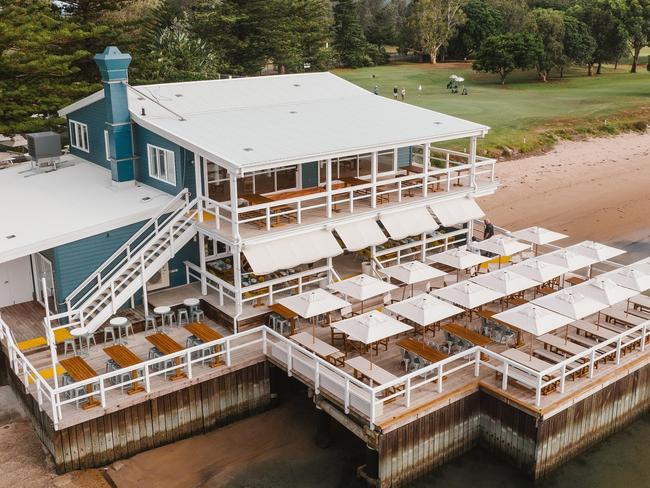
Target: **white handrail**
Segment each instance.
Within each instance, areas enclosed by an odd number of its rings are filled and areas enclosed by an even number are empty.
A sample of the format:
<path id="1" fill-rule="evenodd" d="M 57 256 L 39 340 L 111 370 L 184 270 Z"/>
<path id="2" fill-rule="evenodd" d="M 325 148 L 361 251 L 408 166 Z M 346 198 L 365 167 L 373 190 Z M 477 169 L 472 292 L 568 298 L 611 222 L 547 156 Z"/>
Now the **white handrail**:
<path id="1" fill-rule="evenodd" d="M 148 229 L 152 226 L 154 227 L 154 232 L 150 233 L 148 237 L 155 235 L 159 227 L 158 219 L 162 216 L 171 212 L 183 198 L 185 201 L 185 205 L 176 211 L 181 210 L 188 205 L 188 197 L 189 193 L 187 189 L 184 189 L 178 194 L 152 217 L 117 250 L 67 296 L 65 301 L 68 303 L 68 308 L 75 308 L 93 292 L 93 289 L 86 293 L 81 298 L 77 298 L 73 304 L 73 299 L 94 281 L 97 281 L 97 286 L 101 286 L 102 282 L 107 277 L 102 277 L 101 273 L 113 263 L 122 253 L 127 252 L 126 261 L 130 258 L 133 252 L 138 252 L 131 250 L 131 245 L 135 243 L 144 233 Z M 120 268 L 124 260 L 123 258 L 119 263 L 113 266 L 111 272 Z M 140 247 L 149 239 L 144 239 L 135 246 Z"/>

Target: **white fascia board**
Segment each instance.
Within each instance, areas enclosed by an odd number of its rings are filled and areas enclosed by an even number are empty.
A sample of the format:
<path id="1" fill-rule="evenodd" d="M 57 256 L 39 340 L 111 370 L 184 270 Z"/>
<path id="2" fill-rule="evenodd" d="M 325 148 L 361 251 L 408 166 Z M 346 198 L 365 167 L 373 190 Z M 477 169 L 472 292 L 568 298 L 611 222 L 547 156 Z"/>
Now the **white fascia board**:
<path id="1" fill-rule="evenodd" d="M 87 106 L 100 100 L 104 98 L 104 90 L 100 90 L 59 110 L 58 113 L 59 116 L 64 117 L 71 113 Z"/>

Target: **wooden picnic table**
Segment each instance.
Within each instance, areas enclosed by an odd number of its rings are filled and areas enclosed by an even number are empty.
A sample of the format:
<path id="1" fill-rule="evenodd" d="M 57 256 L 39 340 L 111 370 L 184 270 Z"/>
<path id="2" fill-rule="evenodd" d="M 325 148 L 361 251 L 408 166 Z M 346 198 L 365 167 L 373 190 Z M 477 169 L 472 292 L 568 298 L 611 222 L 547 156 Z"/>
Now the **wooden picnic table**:
<path id="1" fill-rule="evenodd" d="M 290 322 L 291 329 L 289 334 L 292 335 L 295 333 L 295 322 L 298 316 L 298 314 L 284 305 L 277 303 L 268 306 L 268 308 Z"/>
<path id="2" fill-rule="evenodd" d="M 409 164 L 409 165 L 399 168 L 405 170 L 409 175 L 410 173 L 417 174 L 424 174 L 424 167 L 419 165 Z M 436 179 L 436 187 L 434 191 L 441 191 L 440 174 L 429 174 L 428 176 Z"/>
<path id="3" fill-rule="evenodd" d="M 274 204 L 277 200 L 261 194 L 256 194 L 245 194 L 240 196 L 240 198 L 247 201 L 251 205 L 270 204 Z M 247 216 L 242 216 L 244 219 L 258 217 L 266 216 L 266 211 L 261 209 L 255 210 L 247 211 L 245 206 L 242 211 Z M 276 214 L 274 217 L 275 221 L 275 226 L 281 226 L 281 219 L 284 218 L 289 222 L 292 218 L 291 214 L 283 215 Z M 287 205 L 274 205 L 274 210 L 281 212 L 289 212 L 294 210 L 293 208 Z M 261 219 L 250 222 L 261 228 L 266 226 L 266 221 Z"/>
<path id="4" fill-rule="evenodd" d="M 222 339 L 224 336 L 204 323 L 196 322 L 184 326 L 185 329 L 204 343 L 207 343 Z M 223 364 L 221 357 L 215 357 L 210 365 L 212 368 Z M 221 346 L 217 347 L 221 350 Z"/>
<path id="5" fill-rule="evenodd" d="M 449 323 L 442 326 L 442 329 L 446 330 L 449 333 L 454 335 L 475 345 L 482 346 L 486 346 L 493 341 L 489 338 L 476 332 L 468 329 L 459 324 L 455 323 Z"/>
<path id="6" fill-rule="evenodd" d="M 558 291 L 553 288 L 548 286 L 541 286 L 536 289 L 536 292 L 540 293 L 540 294 L 545 296 L 557 292 L 555 291 Z"/>
<path id="7" fill-rule="evenodd" d="M 345 361 L 345 363 L 353 369 L 355 378 L 363 380 L 363 379 L 367 379 L 371 384 L 372 387 L 374 383 L 381 385 L 397 379 L 397 376 L 396 376 L 361 356 L 356 357 Z"/>
<path id="8" fill-rule="evenodd" d="M 529 354 L 519 349 L 511 348 L 501 353 L 501 355 L 538 372 L 543 371 L 554 365 L 552 363 L 545 361 Z"/>
<path id="9" fill-rule="evenodd" d="M 119 344 L 121 345 L 115 345 L 104 348 L 104 352 L 121 368 L 127 368 L 142 363 L 142 360 L 128 348 L 126 346 Z M 127 389 L 127 394 L 131 395 L 145 390 L 145 388 L 140 385 L 139 381 L 134 381 L 128 391 Z M 131 373 L 134 380 L 137 380 L 138 376 L 138 370 L 136 369 Z"/>
<path id="10" fill-rule="evenodd" d="M 160 351 L 163 355 L 167 355 L 179 352 L 184 349 L 182 345 L 177 342 L 165 333 L 155 333 L 144 337 L 150 342 L 150 343 Z M 178 367 L 175 374 L 169 378 L 173 381 L 184 378 L 186 377 L 185 373 Z M 176 366 L 180 366 L 180 356 L 175 359 Z"/>
<path id="11" fill-rule="evenodd" d="M 70 358 L 60 360 L 59 363 L 66 371 L 75 382 L 78 382 L 90 379 L 98 376 L 95 370 L 82 358 L 78 356 L 74 356 Z M 101 405 L 100 401 L 94 398 L 93 394 L 93 388 L 92 384 L 86 385 L 86 392 L 91 395 L 87 397 L 87 401 L 83 404 L 82 408 L 86 410 Z"/>
<path id="12" fill-rule="evenodd" d="M 609 329 L 594 324 L 586 321 L 578 320 L 570 324 L 575 327 L 578 332 L 581 331 L 586 334 L 599 338 L 603 340 L 607 340 L 612 338 L 616 336 L 617 334 Z"/>
<path id="13" fill-rule="evenodd" d="M 321 340 L 306 332 L 300 332 L 300 333 L 290 336 L 291 339 L 310 351 L 316 354 L 331 363 L 337 366 L 343 366 L 344 362 L 345 354 L 335 347 Z"/>
<path id="14" fill-rule="evenodd" d="M 640 294 L 633 297 L 628 300 L 628 309 L 630 304 L 633 305 L 633 309 L 638 310 L 646 311 L 650 311 L 650 297 L 642 294 Z"/>
<path id="15" fill-rule="evenodd" d="M 577 285 L 581 284 L 587 281 L 587 279 L 579 276 L 573 276 L 566 278 L 564 281 L 574 286 Z"/>
<path id="16" fill-rule="evenodd" d="M 622 309 L 611 307 L 609 307 L 599 312 L 605 317 L 605 321 L 626 326 L 631 326 L 633 327 L 641 324 L 647 320 L 637 316 L 633 314 L 629 313 Z"/>
<path id="17" fill-rule="evenodd" d="M 431 363 L 436 363 L 449 357 L 448 355 L 428 345 L 409 337 L 398 340 L 397 344 L 398 346 L 415 355 Z"/>
<path id="18" fill-rule="evenodd" d="M 585 351 L 587 348 L 584 347 L 555 335 L 551 334 L 544 334 L 546 335 L 538 336 L 538 340 L 543 343 L 545 348 L 548 346 L 561 351 L 572 356 L 579 354 Z"/>

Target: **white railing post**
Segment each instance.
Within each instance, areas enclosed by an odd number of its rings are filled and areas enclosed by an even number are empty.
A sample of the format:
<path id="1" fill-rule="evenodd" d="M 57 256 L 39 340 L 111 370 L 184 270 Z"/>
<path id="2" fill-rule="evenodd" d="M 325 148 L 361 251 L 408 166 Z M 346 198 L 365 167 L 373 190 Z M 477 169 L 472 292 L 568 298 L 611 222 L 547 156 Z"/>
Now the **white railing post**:
<path id="1" fill-rule="evenodd" d="M 345 414 L 349 414 L 350 396 L 350 381 L 348 377 L 346 377 L 345 380 L 344 404 L 344 410 Z"/>
<path id="2" fill-rule="evenodd" d="M 271 230 L 271 211 L 270 206 L 267 206 L 265 209 L 265 215 L 266 227 L 266 231 Z"/>
<path id="3" fill-rule="evenodd" d="M 402 201 L 402 181 L 400 178 L 397 183 L 397 201 L 400 202 Z"/>
<path id="4" fill-rule="evenodd" d="M 474 376 L 477 377 L 479 376 L 480 372 L 481 355 L 481 351 L 477 350 L 475 354 L 475 359 Z"/>
<path id="5" fill-rule="evenodd" d="M 262 329 L 263 347 L 263 354 L 266 355 L 267 355 L 268 348 L 267 343 L 268 339 L 266 326 Z"/>
<path id="6" fill-rule="evenodd" d="M 595 350 L 592 350 L 590 354 L 589 369 L 589 379 L 593 378 L 595 365 Z"/>
<path id="7" fill-rule="evenodd" d="M 316 359 L 315 358 L 314 379 L 314 392 L 315 394 L 319 394 L 319 387 L 320 367 L 320 362 Z"/>
<path id="8" fill-rule="evenodd" d="M 102 408 L 106 408 L 106 393 L 105 389 L 104 380 L 103 378 L 100 378 L 99 382 L 100 392 L 100 399 Z"/>
<path id="9" fill-rule="evenodd" d="M 378 152 L 376 151 L 371 154 L 371 208 L 376 208 L 377 204 L 377 184 L 378 162 Z"/>
<path id="10" fill-rule="evenodd" d="M 616 345 L 616 364 L 618 365 L 620 364 L 621 352 L 621 346 L 622 338 L 619 334 Z"/>
<path id="11" fill-rule="evenodd" d="M 560 387 L 560 393 L 564 393 L 565 389 L 566 373 L 566 363 L 563 363 L 561 368 Z"/>
<path id="12" fill-rule="evenodd" d="M 230 339 L 226 338 L 225 344 L 226 346 L 226 366 L 229 367 L 231 366 L 231 346 Z"/>
<path id="13" fill-rule="evenodd" d="M 188 378 L 191 379 L 192 379 L 192 371 L 191 356 L 191 352 L 188 350 L 186 353 L 187 370 Z"/>
<path id="14" fill-rule="evenodd" d="M 375 422 L 376 418 L 376 397 L 374 389 L 369 393 L 371 393 L 370 398 L 370 421 L 371 427 L 375 428 L 374 427 Z"/>
<path id="15" fill-rule="evenodd" d="M 292 375 L 292 345 L 288 341 L 287 346 L 287 374 L 290 378 Z"/>
<path id="16" fill-rule="evenodd" d="M 505 361 L 504 361 L 503 366 L 502 385 L 502 389 L 507 391 L 508 377 L 509 363 Z"/>
<path id="17" fill-rule="evenodd" d="M 423 159 L 422 188 L 422 195 L 425 199 L 428 194 L 428 181 L 430 161 L 430 145 L 428 142 L 424 145 L 423 152 Z"/>
<path id="18" fill-rule="evenodd" d="M 411 403 L 411 377 L 406 378 L 405 391 L 405 395 L 406 407 L 409 408 Z"/>
<path id="19" fill-rule="evenodd" d="M 298 200 L 300 201 L 297 201 L 297 209 L 296 207 L 297 217 L 296 215 L 297 224 L 301 224 L 302 222 L 302 201 Z"/>
<path id="20" fill-rule="evenodd" d="M 145 390 L 148 394 L 151 390 L 151 386 L 150 377 L 149 366 L 147 363 L 144 368 L 144 374 Z"/>
<path id="21" fill-rule="evenodd" d="M 111 281 L 110 285 L 111 293 L 111 304 L 112 314 L 116 314 L 116 307 L 115 303 L 116 299 L 115 294 L 115 282 Z"/>
<path id="22" fill-rule="evenodd" d="M 643 352 L 645 351 L 646 336 L 647 330 L 647 326 L 645 322 L 642 327 L 642 334 L 640 347 L 640 351 Z"/>
<path id="23" fill-rule="evenodd" d="M 329 220 L 332 216 L 332 168 L 331 159 L 326 159 L 326 188 L 325 186 L 326 193 L 326 216 Z"/>
<path id="24" fill-rule="evenodd" d="M 438 393 L 442 393 L 443 389 L 442 382 L 443 384 L 443 364 L 439 364 L 438 367 L 438 380 L 437 389 Z"/>
<path id="25" fill-rule="evenodd" d="M 541 404 L 541 395 L 542 385 L 541 387 L 542 380 L 542 376 L 538 375 L 537 379 L 536 396 L 536 405 L 538 408 Z"/>

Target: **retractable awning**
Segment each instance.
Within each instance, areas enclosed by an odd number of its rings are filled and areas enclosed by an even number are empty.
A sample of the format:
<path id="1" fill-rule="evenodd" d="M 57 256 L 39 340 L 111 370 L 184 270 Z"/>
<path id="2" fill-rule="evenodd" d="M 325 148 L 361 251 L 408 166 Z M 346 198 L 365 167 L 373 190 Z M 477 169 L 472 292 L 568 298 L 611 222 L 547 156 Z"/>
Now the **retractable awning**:
<path id="1" fill-rule="evenodd" d="M 367 219 L 337 226 L 334 229 L 340 237 L 348 251 L 357 251 L 372 246 L 379 245 L 385 243 L 388 239 L 383 232 L 374 219 Z"/>
<path id="2" fill-rule="evenodd" d="M 272 272 L 297 266 L 301 264 L 312 263 L 318 260 L 336 256 L 344 252 L 332 234 L 324 229 L 294 236 L 282 238 L 267 242 L 247 245 L 243 248 L 243 252 L 248 262 L 255 273 L 261 275 L 267 274 Z"/>
<path id="3" fill-rule="evenodd" d="M 388 232 L 391 238 L 396 240 L 403 239 L 410 236 L 418 235 L 438 229 L 439 227 L 426 207 L 420 207 L 393 213 L 381 214 L 380 220 Z"/>
<path id="4" fill-rule="evenodd" d="M 450 226 L 471 221 L 472 220 L 482 218 L 485 214 L 473 198 L 467 197 L 436 203 L 431 205 L 430 207 L 439 222 L 444 226 Z"/>

